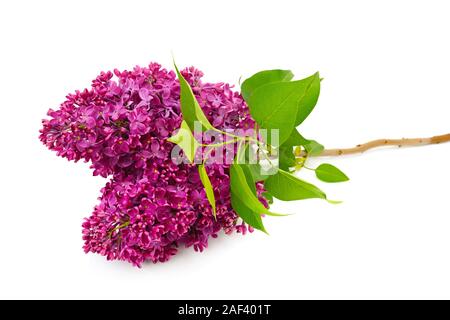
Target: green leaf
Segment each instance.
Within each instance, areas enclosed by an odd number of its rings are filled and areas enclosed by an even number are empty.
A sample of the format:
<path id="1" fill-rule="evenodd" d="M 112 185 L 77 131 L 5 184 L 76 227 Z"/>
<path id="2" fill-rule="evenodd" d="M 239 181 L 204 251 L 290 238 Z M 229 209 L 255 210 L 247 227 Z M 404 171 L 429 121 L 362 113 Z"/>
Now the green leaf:
<path id="1" fill-rule="evenodd" d="M 286 214 L 274 213 L 270 211 L 267 211 L 265 214 L 265 215 L 278 217 L 287 216 L 291 214 Z"/>
<path id="2" fill-rule="evenodd" d="M 180 85 L 180 103 L 181 111 L 183 116 L 183 120 L 187 123 L 192 132 L 194 129 L 194 125 L 197 120 L 202 126 L 202 130 L 213 130 L 214 128 L 206 117 L 196 99 L 189 84 L 182 75 L 174 62 L 174 66 L 176 70 L 178 77 Z"/>
<path id="3" fill-rule="evenodd" d="M 289 70 L 283 70 L 277 69 L 275 70 L 267 70 L 259 72 L 244 81 L 241 86 L 241 93 L 244 99 L 247 101 L 254 91 L 259 87 L 266 84 L 276 82 L 289 81 L 294 77 L 293 73 Z"/>
<path id="4" fill-rule="evenodd" d="M 297 85 L 297 82 L 275 82 L 260 87 L 250 96 L 248 103 L 252 117 L 259 125 L 263 129 L 279 129 L 279 143 L 280 145 L 289 137 L 290 133 L 294 127 L 297 111 L 297 107 L 299 96 Z"/>
<path id="5" fill-rule="evenodd" d="M 279 144 L 282 145 L 289 137 L 297 122 L 299 111 L 304 116 L 312 111 L 311 103 L 318 100 L 310 96 L 316 93 L 313 89 L 318 86 L 313 85 L 316 81 L 320 82 L 317 74 L 302 80 L 287 82 L 274 82 L 258 87 L 249 98 L 247 102 L 249 106 L 251 115 L 261 128 L 268 129 L 279 129 Z"/>
<path id="6" fill-rule="evenodd" d="M 256 229 L 267 233 L 263 224 L 261 216 L 263 211 L 267 210 L 258 200 L 247 182 L 247 178 L 242 168 L 242 165 L 234 164 L 230 166 L 230 177 L 231 199 L 231 203 L 233 208 L 240 217 L 248 224 Z M 244 200 L 248 197 L 248 201 Z"/>
<path id="7" fill-rule="evenodd" d="M 213 215 L 215 219 L 216 217 L 216 206 L 215 197 L 212 185 L 208 175 L 205 168 L 204 164 L 198 165 L 198 169 L 199 175 L 205 190 L 207 198 L 213 210 Z"/>
<path id="8" fill-rule="evenodd" d="M 295 126 L 299 125 L 307 118 L 314 108 L 318 100 L 320 93 L 320 78 L 319 73 L 315 73 L 314 75 L 303 80 L 299 80 L 305 82 L 306 87 L 303 95 L 299 101 L 298 107 L 298 111 L 296 117 Z"/>
<path id="9" fill-rule="evenodd" d="M 279 151 L 279 166 L 282 170 L 289 171 L 289 168 L 293 167 L 296 165 L 294 152 L 293 147 L 298 146 L 304 145 L 307 141 L 307 140 L 303 138 L 295 128 L 294 128 L 291 133 L 287 140 L 280 146 Z"/>
<path id="10" fill-rule="evenodd" d="M 266 232 L 265 229 L 258 224 L 253 225 L 252 223 L 258 222 L 261 214 L 276 216 L 281 216 L 281 214 L 271 212 L 261 203 L 252 189 L 248 184 L 246 175 L 241 165 L 234 164 L 230 166 L 230 184 L 232 200 L 232 205 L 237 214 L 247 223 L 257 229 Z M 250 219 L 249 215 L 253 216 Z M 236 207 L 233 204 L 234 203 Z"/>
<path id="11" fill-rule="evenodd" d="M 293 147 L 288 145 L 283 145 L 278 149 L 279 155 L 278 153 L 279 161 L 279 168 L 286 171 L 289 171 L 289 168 L 294 167 L 296 163 L 295 160 L 295 156 L 293 151 Z"/>
<path id="12" fill-rule="evenodd" d="M 323 145 L 314 140 L 310 140 L 305 138 L 294 128 L 291 133 L 288 139 L 280 146 L 279 151 L 279 167 L 288 172 L 290 167 L 294 167 L 296 165 L 294 152 L 293 149 L 294 146 L 303 146 L 308 154 L 309 155 L 317 155 L 321 153 L 324 149 Z"/>
<path id="13" fill-rule="evenodd" d="M 184 153 L 191 163 L 193 162 L 195 155 L 197 149 L 201 146 L 194 137 L 187 123 L 183 120 L 180 127 L 175 135 L 167 139 L 167 141 L 177 144 L 184 152 Z"/>
<path id="14" fill-rule="evenodd" d="M 240 154 L 240 158 L 238 157 L 235 158 L 239 159 L 238 164 L 241 164 L 242 168 L 246 167 L 251 174 L 253 183 L 267 179 L 268 175 L 265 175 L 260 164 L 251 162 L 250 159 L 251 158 L 250 153 L 254 152 L 254 150 L 253 152 L 247 143 L 246 145 L 242 147 Z M 256 162 L 256 154 L 252 156 L 255 157 L 253 161 Z M 239 151 L 238 154 L 239 156 Z"/>
<path id="15" fill-rule="evenodd" d="M 251 173 L 253 177 L 253 181 L 257 182 L 266 180 L 269 176 L 270 175 L 266 175 L 262 172 L 262 168 L 260 164 L 246 164 L 247 167 Z"/>
<path id="16" fill-rule="evenodd" d="M 231 204 L 233 208 L 242 220 L 249 225 L 256 229 L 268 234 L 264 226 L 261 215 L 256 213 L 245 205 L 245 203 L 233 192 L 231 192 Z"/>
<path id="17" fill-rule="evenodd" d="M 330 164 L 324 163 L 315 169 L 315 171 L 317 178 L 325 182 L 329 182 L 331 183 L 348 181 L 349 179 L 341 170 Z"/>
<path id="18" fill-rule="evenodd" d="M 234 164 L 230 166 L 230 181 L 231 191 L 235 193 L 241 200 L 245 202 L 248 207 L 254 211 L 260 214 L 264 214 L 268 211 L 259 200 L 253 192 L 251 188 L 247 183 L 247 179 L 241 165 Z"/>
<path id="19" fill-rule="evenodd" d="M 309 155 L 317 155 L 321 153 L 324 149 L 324 146 L 316 141 L 304 138 L 297 130 L 298 129 L 294 129 L 289 137 L 282 146 L 303 146 L 306 150 Z"/>
<path id="20" fill-rule="evenodd" d="M 309 142 L 309 140 L 305 139 L 298 131 L 296 128 L 294 128 L 291 133 L 287 140 L 285 141 L 283 145 L 290 146 L 303 146 Z"/>
<path id="21" fill-rule="evenodd" d="M 248 166 L 249 165 L 241 165 L 242 170 L 245 176 L 246 180 L 247 183 L 254 195 L 256 195 L 256 188 L 255 181 L 253 177 L 253 175 Z"/>
<path id="22" fill-rule="evenodd" d="M 298 178 L 291 174 L 283 170 L 279 170 L 277 174 L 271 176 L 266 180 L 264 185 L 266 190 L 271 193 L 274 197 L 284 201 L 288 201 L 308 199 L 315 198 L 326 199 L 325 193 L 315 186 Z"/>

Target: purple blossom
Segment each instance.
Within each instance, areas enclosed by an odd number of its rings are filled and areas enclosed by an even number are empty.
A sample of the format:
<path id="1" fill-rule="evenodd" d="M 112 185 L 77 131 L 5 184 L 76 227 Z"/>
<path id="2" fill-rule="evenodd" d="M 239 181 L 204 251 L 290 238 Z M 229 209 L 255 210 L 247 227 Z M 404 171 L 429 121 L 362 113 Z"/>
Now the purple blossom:
<path id="1" fill-rule="evenodd" d="M 217 199 L 217 219 L 214 218 L 195 165 L 185 164 L 176 165 L 170 160 L 173 144 L 165 140 L 180 126 L 182 120 L 179 102 L 179 85 L 174 72 L 165 70 L 159 64 L 153 63 L 146 68 L 136 67 L 131 71 L 102 72 L 92 83 L 92 88 L 69 94 L 58 110 L 48 110 L 49 119 L 43 120 L 40 139 L 47 147 L 68 160 L 90 162 L 93 173 L 111 179 L 101 191 L 100 202 L 94 209 L 92 215 L 83 221 L 84 252 L 100 253 L 110 260 L 125 260 L 139 267 L 144 261 L 165 262 L 178 251 L 181 246 L 192 247 L 197 251 L 203 251 L 208 245 L 208 238 L 217 236 L 222 229 L 226 235 L 236 231 L 243 234 L 253 229 L 241 222 L 231 206 L 227 165 L 209 164 L 208 171 Z M 202 109 L 212 123 L 222 130 L 252 128 L 254 124 L 244 100 L 226 84 L 201 83 L 202 72 L 192 67 L 181 72 L 191 85 Z M 263 191 L 262 184 L 257 183 L 257 189 L 261 201 L 267 206 L 266 200 L 261 196 Z"/>

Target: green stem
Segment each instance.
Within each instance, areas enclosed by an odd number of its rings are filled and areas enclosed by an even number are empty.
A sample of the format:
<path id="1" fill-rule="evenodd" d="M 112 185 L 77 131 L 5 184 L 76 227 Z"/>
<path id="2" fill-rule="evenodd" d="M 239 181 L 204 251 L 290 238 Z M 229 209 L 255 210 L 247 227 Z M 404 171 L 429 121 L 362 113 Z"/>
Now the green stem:
<path id="1" fill-rule="evenodd" d="M 221 146 L 235 143 L 237 141 L 227 141 L 225 142 L 213 144 L 201 144 L 201 146 L 208 147 L 219 147 Z"/>
<path id="2" fill-rule="evenodd" d="M 215 131 L 224 135 L 226 135 L 230 137 L 237 138 L 239 140 L 245 139 L 246 137 L 238 136 L 221 130 L 217 129 L 218 128 L 213 128 Z M 255 142 L 259 142 L 260 141 L 251 137 L 247 137 L 247 138 Z"/>

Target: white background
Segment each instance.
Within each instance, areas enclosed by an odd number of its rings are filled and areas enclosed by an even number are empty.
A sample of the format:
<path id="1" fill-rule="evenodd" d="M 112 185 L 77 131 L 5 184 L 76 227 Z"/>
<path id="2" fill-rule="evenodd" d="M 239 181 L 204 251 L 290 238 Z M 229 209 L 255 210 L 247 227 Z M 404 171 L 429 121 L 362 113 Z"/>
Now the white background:
<path id="1" fill-rule="evenodd" d="M 204 71 L 208 81 L 224 81 L 236 84 L 241 75 L 245 77 L 265 68 L 290 68 L 300 78 L 319 70 L 324 78 L 321 97 L 315 111 L 302 128 L 304 135 L 315 138 L 329 147 L 346 147 L 375 138 L 434 135 L 450 132 L 450 25 L 448 1 L 151 1 L 0 1 L 0 90 L 1 94 L 0 223 L 0 298 L 156 298 L 160 299 L 245 298 L 450 298 L 450 221 L 449 180 L 450 144 L 420 148 L 381 150 L 357 156 L 326 160 L 342 168 L 351 178 L 350 182 L 337 185 L 321 185 L 332 199 L 344 200 L 343 204 L 335 206 L 316 200 L 278 204 L 275 209 L 298 213 L 289 217 L 264 219 L 271 236 L 258 233 L 248 236 L 221 236 L 202 254 L 186 249 L 167 263 L 136 268 L 122 262 L 108 262 L 101 256 L 82 253 L 81 220 L 90 214 L 105 180 L 92 175 L 86 164 L 70 163 L 47 150 L 38 140 L 40 122 L 49 107 L 56 108 L 68 92 L 86 87 L 101 70 L 126 69 L 156 61 L 170 68 L 172 50 L 180 66 L 194 65 Z"/>

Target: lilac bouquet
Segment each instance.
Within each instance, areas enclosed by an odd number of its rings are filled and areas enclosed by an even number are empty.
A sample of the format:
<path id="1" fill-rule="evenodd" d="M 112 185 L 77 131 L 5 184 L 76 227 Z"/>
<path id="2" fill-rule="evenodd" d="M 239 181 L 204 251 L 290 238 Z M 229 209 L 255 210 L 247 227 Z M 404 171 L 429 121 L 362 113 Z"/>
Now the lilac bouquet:
<path id="1" fill-rule="evenodd" d="M 318 101 L 321 79 L 317 73 L 303 80 L 292 80 L 293 74 L 288 70 L 269 70 L 260 72 L 242 82 L 240 94 L 226 83 L 202 83 L 203 73 L 193 67 L 180 71 L 168 71 L 155 62 L 146 67 L 136 67 L 131 71 L 102 72 L 92 83 L 91 88 L 69 94 L 58 110 L 50 109 L 40 132 L 40 140 L 48 148 L 68 160 L 89 162 L 95 176 L 101 176 L 110 179 L 101 191 L 100 202 L 82 225 L 85 252 L 99 253 L 109 260 L 125 260 L 139 267 L 146 261 L 164 262 L 177 253 L 179 247 L 193 247 L 195 251 L 203 251 L 208 245 L 208 238 L 218 236 L 219 232 L 245 234 L 256 229 L 266 232 L 261 217 L 281 215 L 268 210 L 273 198 L 286 201 L 320 198 L 332 203 L 321 189 L 295 176 L 292 172 L 304 168 L 315 171 L 317 178 L 326 182 L 340 182 L 348 180 L 347 176 L 335 166 L 325 163 L 313 169 L 304 165 L 309 156 L 338 155 L 362 152 L 373 147 L 389 145 L 418 145 L 450 141 L 450 134 L 429 138 L 396 140 L 380 139 L 348 149 L 325 149 L 320 143 L 303 137 L 297 129 L 312 111 Z M 215 159 L 224 157 L 226 161 L 210 161 Z"/>
<path id="2" fill-rule="evenodd" d="M 164 69 L 159 64 L 151 63 L 147 68 L 136 67 L 133 71 L 102 72 L 92 83 L 92 88 L 69 94 L 58 110 L 49 110 L 48 115 L 51 119 L 44 120 L 39 139 L 51 150 L 56 151 L 57 155 L 76 162 L 81 159 L 90 163 L 94 174 L 111 179 L 102 190 L 100 201 L 89 218 L 84 219 L 83 229 L 84 250 L 106 256 L 108 260 L 118 259 L 128 261 L 137 266 L 148 260 L 155 262 L 164 262 L 177 252 L 179 246 L 193 247 L 198 252 L 207 247 L 209 237 L 216 237 L 219 231 L 244 233 L 254 230 L 243 222 L 238 222 L 238 216 L 231 206 L 228 165 L 209 165 L 208 171 L 213 189 L 217 195 L 216 219 L 213 215 L 195 165 L 191 164 L 174 164 L 171 158 L 173 143 L 166 141 L 181 124 L 182 118 L 180 107 L 180 86 L 175 73 Z M 213 84 L 200 81 L 204 73 L 194 68 L 189 68 L 181 72 L 190 85 L 203 110 L 214 126 L 223 130 L 245 128 L 254 126 L 247 106 L 242 97 L 227 84 L 221 83 Z M 256 184 L 260 200 L 265 203 L 262 184 Z"/>

